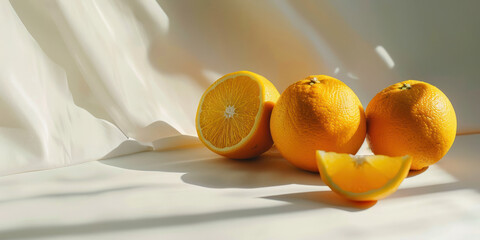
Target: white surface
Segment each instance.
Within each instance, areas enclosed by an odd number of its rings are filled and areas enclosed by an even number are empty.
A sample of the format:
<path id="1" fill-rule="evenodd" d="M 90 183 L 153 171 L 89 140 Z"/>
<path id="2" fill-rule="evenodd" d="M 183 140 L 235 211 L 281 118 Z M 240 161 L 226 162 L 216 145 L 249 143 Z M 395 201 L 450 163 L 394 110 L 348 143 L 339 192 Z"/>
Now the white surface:
<path id="1" fill-rule="evenodd" d="M 389 197 L 374 204 L 356 204 L 338 197 L 325 186 L 318 175 L 301 171 L 291 166 L 274 149 L 259 159 L 247 161 L 238 161 L 222 158 L 202 147 L 181 149 L 162 152 L 146 152 L 58 169 L 19 174 L 0 178 L 0 239 L 202 239 L 448 239 L 478 239 L 480 235 L 480 180 L 478 154 L 480 135 L 458 136 L 451 150 L 444 159 L 424 172 L 406 179 L 398 191 Z"/>
<path id="2" fill-rule="evenodd" d="M 339 78 L 355 91 L 365 107 L 378 91 L 398 81 L 409 79 L 424 80 L 437 86 L 450 98 L 456 110 L 460 132 L 480 131 L 480 121 L 478 67 L 480 28 L 479 1 L 383 1 L 379 0 L 351 1 L 221 0 L 140 0 L 136 1 L 124 0 L 0 0 L 0 175 L 63 166 L 153 147 L 159 149 L 196 144 L 194 118 L 199 98 L 205 89 L 221 75 L 238 70 L 250 70 L 265 76 L 275 84 L 280 92 L 293 82 L 312 74 L 327 74 Z M 136 140 L 148 146 L 135 145 Z"/>

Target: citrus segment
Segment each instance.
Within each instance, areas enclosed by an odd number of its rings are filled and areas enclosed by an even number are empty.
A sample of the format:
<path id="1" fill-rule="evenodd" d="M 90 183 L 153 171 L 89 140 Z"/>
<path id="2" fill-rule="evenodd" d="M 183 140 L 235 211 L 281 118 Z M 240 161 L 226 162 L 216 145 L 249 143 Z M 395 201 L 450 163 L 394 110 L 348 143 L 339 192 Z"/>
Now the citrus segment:
<path id="1" fill-rule="evenodd" d="M 348 154 L 335 153 L 331 152 L 317 151 L 316 156 L 317 164 L 323 181 L 335 192 L 351 200 L 364 201 L 371 201 L 381 199 L 395 192 L 399 185 L 407 175 L 409 171 L 411 163 L 411 157 L 407 156 L 399 157 L 391 157 L 379 155 L 365 156 L 355 156 Z"/>
<path id="2" fill-rule="evenodd" d="M 269 81 L 260 75 L 246 71 L 241 71 L 228 74 L 219 79 L 208 88 L 201 98 L 197 112 L 196 121 L 197 132 L 200 140 L 210 149 L 218 154 L 233 158 L 250 158 L 259 155 L 270 148 L 273 143 L 269 129 L 269 121 L 272 108 L 278 97 L 279 93 Z"/>

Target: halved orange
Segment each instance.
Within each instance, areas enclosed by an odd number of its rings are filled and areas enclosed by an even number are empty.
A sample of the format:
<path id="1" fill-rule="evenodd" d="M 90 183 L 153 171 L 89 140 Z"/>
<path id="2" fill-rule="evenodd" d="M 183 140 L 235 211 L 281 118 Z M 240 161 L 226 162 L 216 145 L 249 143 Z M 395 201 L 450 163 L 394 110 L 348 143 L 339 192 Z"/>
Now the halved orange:
<path id="1" fill-rule="evenodd" d="M 410 156 L 392 157 L 380 155 L 362 156 L 357 156 L 332 152 L 316 151 L 316 157 L 317 163 L 322 179 L 333 191 L 346 198 L 358 201 L 372 201 L 384 198 L 396 191 L 400 184 L 408 174 L 412 161 Z"/>
<path id="2" fill-rule="evenodd" d="M 269 122 L 272 109 L 279 96 L 278 92 L 272 83 L 262 76 L 248 71 L 239 71 L 233 73 L 227 74 L 216 81 L 206 90 L 201 99 L 198 108 L 196 116 L 196 128 L 199 139 L 211 150 L 216 153 L 231 158 L 240 159 L 251 158 L 259 155 L 266 151 L 274 144 L 270 133 Z"/>

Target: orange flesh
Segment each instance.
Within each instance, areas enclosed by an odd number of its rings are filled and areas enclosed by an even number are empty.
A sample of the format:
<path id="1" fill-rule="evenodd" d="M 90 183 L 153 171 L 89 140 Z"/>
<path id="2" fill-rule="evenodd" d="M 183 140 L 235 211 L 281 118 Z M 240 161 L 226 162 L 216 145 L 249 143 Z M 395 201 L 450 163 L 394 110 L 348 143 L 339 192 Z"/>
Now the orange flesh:
<path id="1" fill-rule="evenodd" d="M 247 76 L 238 76 L 226 79 L 217 85 L 207 93 L 201 106 L 199 118 L 199 122 L 203 138 L 216 148 L 224 148 L 233 146 L 237 144 L 250 133 L 255 123 L 259 111 L 261 100 L 261 90 L 259 84 L 254 80 Z"/>
<path id="2" fill-rule="evenodd" d="M 378 189 L 386 185 L 399 171 L 402 165 L 402 161 L 390 160 L 385 161 L 385 160 L 378 156 L 374 157 L 366 156 L 364 157 L 348 156 L 348 154 L 338 154 L 340 156 L 326 160 L 325 168 L 332 181 L 340 188 L 345 191 L 357 193 L 367 192 L 374 189 Z"/>

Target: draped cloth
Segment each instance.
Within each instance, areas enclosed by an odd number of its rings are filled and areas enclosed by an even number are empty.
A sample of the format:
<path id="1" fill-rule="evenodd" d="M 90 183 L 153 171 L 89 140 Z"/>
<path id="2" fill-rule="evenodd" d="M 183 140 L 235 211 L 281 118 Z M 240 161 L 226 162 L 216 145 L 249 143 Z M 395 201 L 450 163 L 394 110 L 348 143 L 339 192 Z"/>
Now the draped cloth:
<path id="1" fill-rule="evenodd" d="M 281 93 L 290 83 L 312 74 L 327 74 L 342 80 L 356 92 L 365 107 L 376 92 L 396 82 L 408 79 L 425 80 L 440 88 L 451 100 L 456 110 L 459 133 L 480 131 L 478 64 L 480 31 L 480 16 L 475 12 L 479 5 L 475 0 L 454 5 L 447 1 L 403 1 L 399 2 L 367 1 L 289 1 L 283 0 L 257 1 L 185 0 L 179 1 L 157 0 L 122 1 L 114 0 L 87 0 L 77 1 L 55 0 L 0 0 L 0 175 L 52 168 L 152 149 L 159 150 L 198 144 L 194 122 L 197 105 L 203 91 L 221 75 L 238 70 L 249 70 L 261 74 L 273 82 Z"/>

